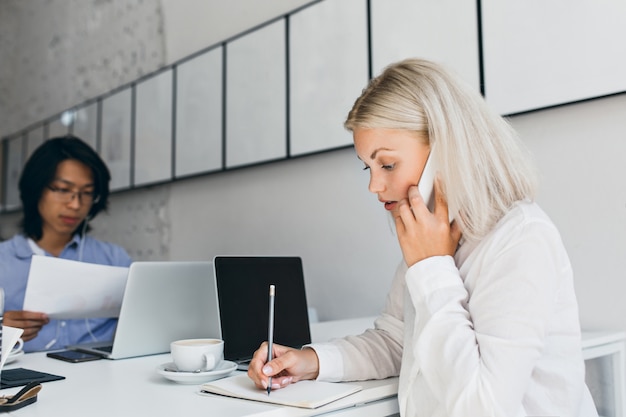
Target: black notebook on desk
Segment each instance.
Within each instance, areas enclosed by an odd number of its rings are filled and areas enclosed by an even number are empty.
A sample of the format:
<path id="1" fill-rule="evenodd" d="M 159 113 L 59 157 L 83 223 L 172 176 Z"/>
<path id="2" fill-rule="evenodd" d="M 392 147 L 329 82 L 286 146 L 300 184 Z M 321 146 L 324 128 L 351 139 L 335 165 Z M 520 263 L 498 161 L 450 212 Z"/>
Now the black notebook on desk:
<path id="1" fill-rule="evenodd" d="M 269 285 L 274 284 L 276 289 L 275 304 L 274 342 L 282 345 L 298 348 L 311 342 L 307 303 L 305 289 L 302 262 L 300 257 L 230 256 L 216 256 L 213 261 L 217 290 L 222 339 L 224 340 L 224 359 L 238 363 L 240 369 L 247 369 L 247 364 L 262 342 L 267 340 L 269 316 Z"/>
<path id="2" fill-rule="evenodd" d="M 13 387 L 24 386 L 31 382 L 46 382 L 65 379 L 66 377 L 38 371 L 22 368 L 15 368 L 11 369 L 3 369 L 0 373 L 0 389 Z"/>

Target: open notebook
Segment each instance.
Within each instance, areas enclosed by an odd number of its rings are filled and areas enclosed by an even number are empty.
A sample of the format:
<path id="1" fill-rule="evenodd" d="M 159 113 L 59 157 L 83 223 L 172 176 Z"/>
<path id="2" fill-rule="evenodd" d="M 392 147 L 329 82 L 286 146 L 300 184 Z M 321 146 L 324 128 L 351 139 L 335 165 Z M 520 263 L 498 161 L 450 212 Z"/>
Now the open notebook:
<path id="1" fill-rule="evenodd" d="M 303 408 L 317 408 L 355 393 L 361 390 L 361 386 L 353 384 L 324 382 L 306 380 L 291 384 L 284 388 L 271 391 L 270 395 L 265 391 L 257 388 L 247 374 L 241 373 L 234 376 L 203 384 L 200 388 L 202 393 L 209 393 L 250 400 Z"/>

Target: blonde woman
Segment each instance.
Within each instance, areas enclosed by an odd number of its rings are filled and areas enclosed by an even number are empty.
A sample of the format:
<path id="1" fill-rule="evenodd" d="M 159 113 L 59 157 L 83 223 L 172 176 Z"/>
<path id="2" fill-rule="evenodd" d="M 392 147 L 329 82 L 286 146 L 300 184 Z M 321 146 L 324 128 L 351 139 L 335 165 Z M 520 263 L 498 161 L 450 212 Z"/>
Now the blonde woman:
<path id="1" fill-rule="evenodd" d="M 255 354 L 248 373 L 258 387 L 266 389 L 270 375 L 274 390 L 306 378 L 333 381 L 361 380 L 400 375 L 398 398 L 402 416 L 598 416 L 585 382 L 577 304 L 570 262 L 558 231 L 544 212 L 534 203 L 535 177 L 530 158 L 505 120 L 488 108 L 481 96 L 434 63 L 416 58 L 393 64 L 371 82 L 356 101 L 344 125 L 353 133 L 355 151 L 370 174 L 369 189 L 393 216 L 403 256 L 382 313 L 373 328 L 360 335 L 296 350 L 274 345 L 274 360 L 266 364 L 267 347 L 264 343 Z M 432 212 L 417 187 L 428 159 L 437 169 Z"/>

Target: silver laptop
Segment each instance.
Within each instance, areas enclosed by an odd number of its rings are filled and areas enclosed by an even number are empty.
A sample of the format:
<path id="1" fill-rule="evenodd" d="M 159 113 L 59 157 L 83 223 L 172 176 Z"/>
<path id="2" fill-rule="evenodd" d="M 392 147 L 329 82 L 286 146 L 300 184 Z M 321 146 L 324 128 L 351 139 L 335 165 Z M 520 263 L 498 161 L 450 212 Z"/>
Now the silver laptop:
<path id="1" fill-rule="evenodd" d="M 175 340 L 188 338 L 221 337 L 216 285 L 212 262 L 133 262 L 130 267 L 117 326 L 113 342 L 81 344 L 67 347 L 70 349 L 94 353 L 109 359 L 119 359 L 170 352 L 170 343 Z"/>

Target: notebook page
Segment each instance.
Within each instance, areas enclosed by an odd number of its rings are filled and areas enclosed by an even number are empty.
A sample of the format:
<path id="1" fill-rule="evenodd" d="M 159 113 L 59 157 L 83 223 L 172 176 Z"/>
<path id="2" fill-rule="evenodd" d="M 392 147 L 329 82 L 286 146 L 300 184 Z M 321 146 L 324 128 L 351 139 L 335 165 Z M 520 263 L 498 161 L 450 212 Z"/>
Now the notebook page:
<path id="1" fill-rule="evenodd" d="M 246 374 L 239 374 L 234 376 L 203 384 L 200 388 L 202 392 L 217 394 L 232 397 L 303 408 L 317 408 L 324 405 L 362 390 L 361 386 L 352 384 L 315 381 L 300 381 L 281 389 L 271 391 L 269 396 L 266 391 L 257 388 Z"/>

